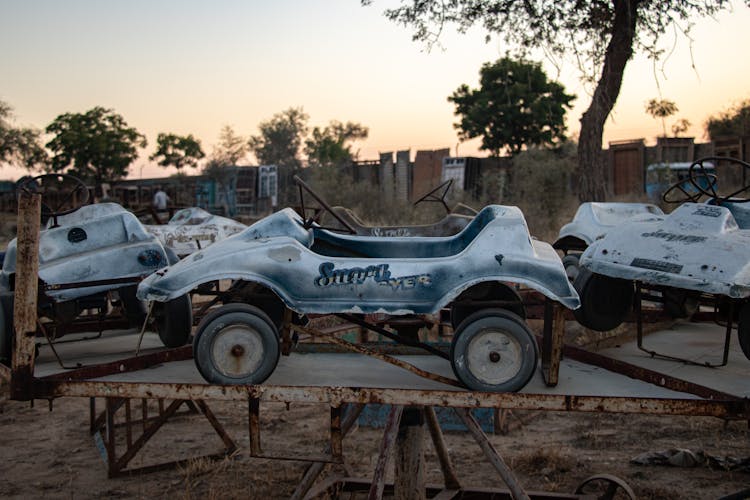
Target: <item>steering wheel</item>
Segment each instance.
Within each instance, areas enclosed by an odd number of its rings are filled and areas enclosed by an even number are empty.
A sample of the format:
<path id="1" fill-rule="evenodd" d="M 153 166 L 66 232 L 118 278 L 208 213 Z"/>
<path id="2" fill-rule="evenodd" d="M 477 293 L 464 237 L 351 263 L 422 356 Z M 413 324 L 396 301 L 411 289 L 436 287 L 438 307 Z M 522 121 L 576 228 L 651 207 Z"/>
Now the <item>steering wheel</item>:
<path id="1" fill-rule="evenodd" d="M 349 223 L 341 217 L 318 195 L 312 189 L 312 188 L 296 175 L 292 178 L 299 187 L 300 207 L 298 211 L 303 219 L 303 228 L 310 229 L 314 224 L 318 224 L 320 228 L 328 230 L 342 232 L 353 235 L 357 233 L 356 229 Z M 306 218 L 306 208 L 304 202 L 304 192 L 307 192 L 316 201 L 320 204 L 320 207 L 306 207 L 315 210 L 313 217 Z M 328 213 L 341 224 L 344 228 L 323 227 L 320 223 L 323 213 Z"/>
<path id="2" fill-rule="evenodd" d="M 716 183 L 710 183 L 708 187 L 705 187 L 696 182 L 696 178 L 706 177 L 711 175 L 706 168 L 705 163 L 712 162 L 727 162 L 730 164 L 740 165 L 743 169 L 743 177 L 747 180 L 747 173 L 750 172 L 750 164 L 739 159 L 728 157 L 705 157 L 693 162 L 689 168 L 689 175 L 690 181 L 697 190 L 702 194 L 711 197 L 719 203 L 729 201 L 736 203 L 742 203 L 750 201 L 750 197 L 737 198 L 738 195 L 745 193 L 750 190 L 750 182 L 746 180 L 744 185 L 739 189 L 725 195 L 719 194 L 716 188 Z"/>
<path id="3" fill-rule="evenodd" d="M 676 182 L 664 191 L 662 195 L 663 202 L 671 204 L 679 204 L 687 202 L 698 202 L 704 193 L 699 190 L 700 189 L 696 179 L 707 179 L 709 186 L 713 189 L 716 185 L 718 180 L 716 174 L 705 172 L 696 172 L 695 177 L 691 176 Z M 685 185 L 693 187 L 689 192 Z M 676 192 L 680 193 L 672 195 Z"/>
<path id="4" fill-rule="evenodd" d="M 413 203 L 413 207 L 423 202 L 437 202 L 442 204 L 448 214 L 450 214 L 451 210 L 447 204 L 445 198 L 452 184 L 453 179 L 450 178 L 425 194 Z M 442 189 L 441 195 L 435 194 Z"/>
<path id="5" fill-rule="evenodd" d="M 22 181 L 16 189 L 32 193 L 37 193 L 41 195 L 41 212 L 43 216 L 53 218 L 54 222 L 53 227 L 57 227 L 57 217 L 71 213 L 87 203 L 89 199 L 89 189 L 80 179 L 68 174 L 44 174 Z"/>

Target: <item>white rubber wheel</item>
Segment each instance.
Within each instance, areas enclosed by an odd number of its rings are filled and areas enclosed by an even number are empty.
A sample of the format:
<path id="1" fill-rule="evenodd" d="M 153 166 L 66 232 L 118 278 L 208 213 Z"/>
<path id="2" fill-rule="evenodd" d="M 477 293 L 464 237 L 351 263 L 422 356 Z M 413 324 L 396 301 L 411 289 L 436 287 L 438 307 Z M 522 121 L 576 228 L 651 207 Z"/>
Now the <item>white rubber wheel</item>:
<path id="1" fill-rule="evenodd" d="M 201 375 L 210 383 L 238 385 L 259 384 L 269 377 L 277 365 L 280 353 L 280 344 L 277 331 L 270 318 L 258 308 L 245 304 L 228 304 L 207 315 L 198 327 L 194 341 L 194 360 Z"/>
<path id="2" fill-rule="evenodd" d="M 461 323 L 455 333 L 451 347 L 450 357 L 453 370 L 457 378 L 471 390 L 490 392 L 515 392 L 524 387 L 532 377 L 538 361 L 537 347 L 534 337 L 522 319 L 512 312 L 501 309 L 485 309 L 472 314 Z"/>

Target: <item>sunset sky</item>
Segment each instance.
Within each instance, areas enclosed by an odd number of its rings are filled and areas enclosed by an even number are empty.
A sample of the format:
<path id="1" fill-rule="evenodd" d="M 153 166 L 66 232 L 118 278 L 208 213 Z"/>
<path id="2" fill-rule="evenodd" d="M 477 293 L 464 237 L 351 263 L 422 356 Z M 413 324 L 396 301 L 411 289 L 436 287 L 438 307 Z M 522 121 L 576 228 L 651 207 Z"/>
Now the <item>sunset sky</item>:
<path id="1" fill-rule="evenodd" d="M 302 107 L 310 116 L 310 126 L 324 126 L 331 120 L 358 122 L 370 128 L 370 138 L 355 145 L 361 159 L 375 159 L 380 151 L 450 148 L 454 154 L 458 143 L 452 105 L 446 99 L 462 82 L 476 87 L 480 65 L 503 56 L 506 48 L 496 41 L 485 43 L 483 31 L 475 30 L 464 35 L 448 32 L 442 40 L 444 48 L 428 52 L 423 44 L 411 41 L 411 31 L 386 20 L 381 12 L 395 1 L 375 0 L 372 6 L 361 7 L 359 0 L 278 0 L 271 2 L 241 0 L 197 1 L 0 0 L 0 98 L 15 108 L 15 124 L 45 128 L 59 113 L 87 111 L 97 105 L 113 109 L 148 138 L 149 147 L 131 167 L 130 177 L 156 177 L 171 174 L 148 160 L 159 132 L 196 135 L 208 154 L 225 124 L 244 136 L 257 133 L 257 124 L 290 107 Z M 667 130 L 676 119 L 687 118 L 694 126 L 685 134 L 704 141 L 703 124 L 708 117 L 750 97 L 750 65 L 740 54 L 745 32 L 750 24 L 750 9 L 737 0 L 732 10 L 712 19 L 695 20 L 691 63 L 689 42 L 681 38 L 659 77 L 662 97 L 675 101 L 680 111 L 667 121 Z M 652 144 L 662 125 L 644 112 L 646 100 L 660 96 L 651 62 L 640 55 L 629 63 L 619 100 L 605 130 L 605 141 L 644 138 Z M 579 118 L 590 102 L 573 65 L 565 64 L 559 73 L 547 60 L 543 63 L 549 74 L 578 97 L 568 116 L 569 133 L 577 133 Z M 480 155 L 477 140 L 458 145 L 458 155 Z M 4 166 L 0 178 L 17 178 L 22 172 Z"/>

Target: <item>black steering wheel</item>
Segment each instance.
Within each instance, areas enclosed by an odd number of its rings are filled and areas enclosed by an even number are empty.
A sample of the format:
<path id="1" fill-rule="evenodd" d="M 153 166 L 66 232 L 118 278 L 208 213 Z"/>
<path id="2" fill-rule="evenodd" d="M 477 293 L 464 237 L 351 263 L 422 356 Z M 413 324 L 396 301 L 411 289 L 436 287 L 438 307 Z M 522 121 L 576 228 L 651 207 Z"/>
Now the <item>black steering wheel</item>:
<path id="1" fill-rule="evenodd" d="M 337 214 L 328 203 L 327 203 L 316 193 L 312 189 L 309 185 L 305 183 L 302 179 L 295 175 L 293 178 L 299 189 L 300 205 L 298 212 L 303 219 L 303 228 L 310 229 L 314 224 L 318 224 L 321 229 L 341 232 L 353 235 L 357 233 L 356 229 L 349 223 Z M 323 213 L 328 213 L 341 224 L 344 228 L 328 227 L 323 227 L 320 223 Z M 305 207 L 304 196 L 306 191 L 321 207 Z M 312 217 L 307 218 L 306 213 L 307 209 L 313 209 L 314 213 Z"/>
<path id="2" fill-rule="evenodd" d="M 698 202 L 704 194 L 698 189 L 701 184 L 697 184 L 699 179 L 706 179 L 709 186 L 713 189 L 717 183 L 717 177 L 715 174 L 706 172 L 696 172 L 695 177 L 691 176 L 674 183 L 665 190 L 661 197 L 663 202 L 671 204 L 679 204 L 687 202 Z M 688 187 L 693 187 L 689 191 Z"/>
<path id="3" fill-rule="evenodd" d="M 706 187 L 698 183 L 696 179 L 713 175 L 708 172 L 705 164 L 711 162 L 727 162 L 731 165 L 740 165 L 743 169 L 743 179 L 747 179 L 750 171 L 750 164 L 739 159 L 728 157 L 719 157 L 715 156 L 702 158 L 693 162 L 689 168 L 689 176 L 691 184 L 702 194 L 710 197 L 718 203 L 729 201 L 735 203 L 744 203 L 750 201 L 750 197 L 746 195 L 742 197 L 737 196 L 750 191 L 750 182 L 744 180 L 745 184 L 740 188 L 728 194 L 720 194 L 716 188 L 716 183 L 711 183 Z"/>
<path id="4" fill-rule="evenodd" d="M 453 182 L 453 179 L 448 179 L 436 187 L 425 194 L 414 202 L 413 207 L 424 202 L 437 202 L 442 204 L 448 214 L 452 212 L 445 200 L 448 192 Z"/>
<path id="5" fill-rule="evenodd" d="M 41 194 L 41 214 L 47 218 L 52 217 L 54 222 L 53 227 L 57 226 L 57 217 L 68 214 L 87 204 L 89 197 L 89 188 L 78 178 L 68 174 L 43 174 L 20 182 L 17 189 L 32 193 Z"/>

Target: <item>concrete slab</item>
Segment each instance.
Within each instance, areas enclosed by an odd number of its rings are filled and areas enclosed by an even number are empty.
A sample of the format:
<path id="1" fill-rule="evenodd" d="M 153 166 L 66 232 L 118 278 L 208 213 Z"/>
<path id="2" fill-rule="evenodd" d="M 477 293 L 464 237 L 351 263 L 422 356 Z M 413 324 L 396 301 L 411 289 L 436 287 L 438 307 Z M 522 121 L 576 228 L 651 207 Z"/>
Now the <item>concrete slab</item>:
<path id="1" fill-rule="evenodd" d="M 635 340 L 625 342 L 618 346 L 597 351 L 600 354 L 645 368 L 741 397 L 750 397 L 750 361 L 742 353 L 735 330 L 731 336 L 728 362 L 726 366 L 715 368 L 694 365 L 677 361 L 653 358 L 647 353 L 639 350 Z M 680 322 L 667 329 L 647 334 L 643 342 L 644 347 L 662 354 L 684 358 L 697 363 L 721 363 L 725 336 L 725 327 L 710 323 L 700 323 Z"/>

